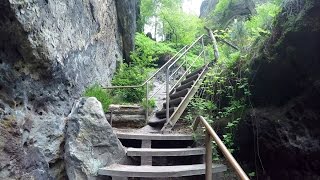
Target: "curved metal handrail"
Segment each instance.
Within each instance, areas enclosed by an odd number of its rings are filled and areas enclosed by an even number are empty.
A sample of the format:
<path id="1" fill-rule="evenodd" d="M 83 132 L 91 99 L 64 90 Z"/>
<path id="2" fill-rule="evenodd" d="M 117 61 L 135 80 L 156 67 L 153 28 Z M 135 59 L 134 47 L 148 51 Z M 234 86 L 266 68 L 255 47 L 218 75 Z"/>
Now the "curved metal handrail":
<path id="1" fill-rule="evenodd" d="M 249 178 L 235 159 L 221 140 L 217 134 L 206 120 L 202 116 L 198 116 L 195 120 L 192 126 L 193 127 L 193 131 L 197 131 L 196 130 L 201 122 L 204 126 L 206 130 L 206 142 L 205 140 L 206 146 L 206 180 L 212 180 L 212 149 L 211 142 L 213 137 L 213 141 L 214 140 L 228 162 L 229 162 L 236 172 L 238 176 L 241 180 L 249 180 Z"/>

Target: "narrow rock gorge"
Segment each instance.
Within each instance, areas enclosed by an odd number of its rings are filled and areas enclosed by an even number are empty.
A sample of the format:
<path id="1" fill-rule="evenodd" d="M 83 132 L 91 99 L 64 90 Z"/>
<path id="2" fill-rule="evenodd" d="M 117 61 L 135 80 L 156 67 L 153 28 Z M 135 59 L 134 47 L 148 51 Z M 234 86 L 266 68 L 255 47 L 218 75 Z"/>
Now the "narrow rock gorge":
<path id="1" fill-rule="evenodd" d="M 136 19 L 131 15 L 138 11 L 137 6 L 129 6 L 126 1 L 104 0 L 105 1 L 95 0 L 86 1 L 70 0 L 55 1 L 49 0 L 36 0 L 32 1 L 24 0 L 5 0 L 0 2 L 0 179 L 67 179 L 64 156 L 66 124 L 68 124 L 68 116 L 74 103 L 82 94 L 85 88 L 93 84 L 108 85 L 116 68 L 117 63 L 133 49 Z M 130 3 L 137 4 L 135 0 Z M 127 12 L 122 9 L 127 8 Z"/>

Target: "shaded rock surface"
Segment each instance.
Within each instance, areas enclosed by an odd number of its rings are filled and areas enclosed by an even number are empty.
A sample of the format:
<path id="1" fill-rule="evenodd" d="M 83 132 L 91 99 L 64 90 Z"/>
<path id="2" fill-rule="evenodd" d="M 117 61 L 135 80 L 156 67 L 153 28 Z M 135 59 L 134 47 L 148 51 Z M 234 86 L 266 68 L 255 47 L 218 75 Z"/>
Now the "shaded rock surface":
<path id="1" fill-rule="evenodd" d="M 65 152 L 66 167 L 69 180 L 70 179 L 84 180 L 89 179 L 96 179 L 97 173 L 99 168 L 124 160 L 125 154 L 124 148 L 114 133 L 104 114 L 101 103 L 95 98 L 81 98 L 74 106 L 71 113 L 68 118 L 66 135 Z"/>
<path id="2" fill-rule="evenodd" d="M 319 70 L 320 66 L 320 2 L 316 0 L 302 0 L 298 1 L 288 1 L 283 10 L 277 18 L 276 24 L 271 37 L 265 45 L 261 52 L 260 56 L 253 61 L 251 69 L 253 73 L 250 81 L 252 82 L 252 101 L 254 108 L 248 113 L 246 118 L 240 124 L 236 136 L 239 149 L 238 156 L 241 160 L 249 165 L 251 170 L 257 170 L 259 179 L 319 179 L 320 165 L 320 91 L 319 86 L 320 74 Z"/>
<path id="3" fill-rule="evenodd" d="M 135 45 L 134 42 L 135 34 L 137 27 L 137 23 L 139 16 L 140 12 L 139 3 L 140 5 L 140 0 L 116 0 L 117 14 L 118 12 L 119 27 L 120 35 L 121 33 L 123 39 L 122 43 L 123 53 L 124 59 L 128 62 L 130 62 L 130 52 L 134 50 Z"/>
<path id="4" fill-rule="evenodd" d="M 0 169 L 0 179 L 19 179 L 32 172 L 30 168 L 23 165 L 22 160 L 34 152 L 44 164 L 38 167 L 36 161 L 31 161 L 29 166 L 36 170 L 40 169 L 36 179 L 45 179 L 49 176 L 55 179 L 65 179 L 64 154 L 65 121 L 72 107 L 74 100 L 80 97 L 86 87 L 92 84 L 97 83 L 105 86 L 109 84 L 116 67 L 117 61 L 122 58 L 122 33 L 120 33 L 115 0 L 92 0 L 88 1 L 70 0 L 53 1 L 43 0 L 35 0 L 31 1 L 23 0 L 3 0 L 0 4 L 0 125 L 6 127 L 1 130 L 0 138 L 2 146 L 7 146 L 6 140 L 9 136 L 14 143 L 11 152 L 1 151 L 0 156 L 3 160 Z M 134 27 L 134 21 L 129 24 L 123 24 L 121 28 L 133 30 L 133 28 L 127 28 L 126 25 Z M 15 128 L 7 127 L 8 123 L 5 119 L 9 119 Z M 122 17 L 131 16 L 126 11 L 122 11 Z M 133 37 L 125 40 L 132 41 Z M 35 149 L 31 153 L 30 148 Z"/>
<path id="5" fill-rule="evenodd" d="M 200 10 L 200 17 L 205 17 L 209 15 L 215 8 L 216 4 L 220 1 L 216 0 L 204 0 L 201 5 Z"/>
<path id="6" fill-rule="evenodd" d="M 31 144 L 27 146 L 22 144 L 21 140 L 23 135 L 16 121 L 16 117 L 12 115 L 8 115 L 2 119 L 2 123 L 0 123 L 0 134 L 1 132 L 0 141 L 0 179 L 16 179 L 17 176 L 24 180 L 31 179 L 50 179 L 49 170 L 49 166 L 44 155 L 40 150 L 40 149 Z"/>
<path id="7" fill-rule="evenodd" d="M 224 28 L 228 26 L 229 24 L 233 22 L 234 19 L 241 19 L 246 18 L 250 16 L 255 13 L 255 3 L 259 2 L 257 1 L 259 0 L 246 0 L 230 1 L 226 8 L 223 12 L 217 13 L 215 17 L 210 16 L 214 11 L 216 7 L 216 6 L 219 2 L 219 0 L 206 0 L 202 2 L 200 10 L 200 17 L 205 18 L 206 18 L 212 21 L 215 26 L 219 26 Z"/>

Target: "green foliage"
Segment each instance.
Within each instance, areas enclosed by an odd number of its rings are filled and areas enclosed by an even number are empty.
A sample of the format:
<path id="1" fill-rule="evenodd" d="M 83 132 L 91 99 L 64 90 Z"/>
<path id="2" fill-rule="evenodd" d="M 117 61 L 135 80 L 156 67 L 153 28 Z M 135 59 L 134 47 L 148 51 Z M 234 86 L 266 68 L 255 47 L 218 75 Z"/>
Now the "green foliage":
<path id="1" fill-rule="evenodd" d="M 256 174 L 255 172 L 252 172 L 248 174 L 249 177 L 253 177 L 257 175 Z"/>
<path id="2" fill-rule="evenodd" d="M 249 32 L 250 36 L 249 40 L 255 39 L 260 36 L 269 35 L 272 27 L 273 21 L 275 17 L 280 11 L 280 6 L 274 3 L 269 2 L 264 4 L 259 5 L 256 9 L 257 13 L 256 15 L 252 16 L 250 20 L 245 22 L 245 25 L 244 25 L 248 32 Z"/>
<path id="3" fill-rule="evenodd" d="M 142 28 L 143 29 L 144 24 L 146 24 L 149 19 L 150 18 L 155 15 L 156 10 L 156 6 L 154 4 L 154 0 L 141 0 L 140 3 L 141 3 L 140 8 L 140 25 Z"/>
<path id="4" fill-rule="evenodd" d="M 141 68 L 143 67 L 134 64 L 130 65 L 123 63 L 118 70 L 112 81 L 112 85 L 115 86 L 141 85 L 147 78 L 149 73 L 152 69 L 145 67 Z M 139 103 L 145 96 L 145 90 L 142 86 L 138 88 L 134 88 L 116 89 L 112 91 L 112 95 L 117 96 L 122 102 L 133 103 Z"/>
<path id="5" fill-rule="evenodd" d="M 159 20 L 158 24 L 163 24 L 163 33 L 167 36 L 166 40 L 175 43 L 177 47 L 180 43 L 185 45 L 191 43 L 195 37 L 199 36 L 203 31 L 203 26 L 204 26 L 203 22 L 200 18 L 195 15 L 191 15 L 186 13 L 182 11 L 181 7 L 182 7 L 183 0 L 141 0 L 141 19 L 142 27 L 149 22 L 151 18 Z"/>
<path id="6" fill-rule="evenodd" d="M 150 111 L 154 108 L 156 107 L 156 103 L 155 99 L 149 99 L 148 101 L 148 105 L 146 99 L 145 97 L 142 101 L 142 103 L 141 103 L 145 110 L 146 109 Z"/>
<path id="7" fill-rule="evenodd" d="M 165 54 L 175 54 L 176 50 L 170 47 L 168 43 L 158 42 L 155 41 L 151 39 L 143 34 L 139 33 L 136 33 L 135 40 L 136 47 L 135 51 L 131 52 L 131 59 L 132 59 L 135 66 L 145 67 L 152 66 L 157 59 L 158 61 L 159 56 Z"/>
<path id="8" fill-rule="evenodd" d="M 229 0 L 219 0 L 218 3 L 215 8 L 214 13 L 215 14 L 223 13 L 228 7 L 231 1 Z"/>
<path id="9" fill-rule="evenodd" d="M 178 44 L 184 44 L 184 45 L 192 43 L 197 36 L 201 35 L 202 34 L 204 25 L 202 20 L 197 17 L 197 16 L 184 13 L 182 10 L 178 9 L 166 8 L 162 8 L 162 10 L 160 14 L 160 19 L 162 20 L 164 28 L 164 33 L 170 36 L 170 41 L 175 43 Z"/>
<path id="10" fill-rule="evenodd" d="M 107 91 L 107 90 L 100 88 L 102 87 L 98 85 L 94 85 L 85 90 L 84 96 L 87 97 L 96 97 L 98 101 L 100 101 L 102 105 L 104 111 L 107 112 L 110 104 L 112 103 L 112 99 L 110 95 Z"/>

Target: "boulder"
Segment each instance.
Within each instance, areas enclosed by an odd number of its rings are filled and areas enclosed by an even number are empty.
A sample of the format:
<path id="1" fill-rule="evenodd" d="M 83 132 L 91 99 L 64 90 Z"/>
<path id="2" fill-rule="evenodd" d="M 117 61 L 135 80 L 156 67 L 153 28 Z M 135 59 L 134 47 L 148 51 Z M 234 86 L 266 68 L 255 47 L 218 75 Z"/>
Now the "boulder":
<path id="1" fill-rule="evenodd" d="M 67 174 L 69 179 L 85 180 L 86 179 L 95 179 L 99 168 L 125 160 L 125 152 L 124 148 L 113 132 L 112 128 L 107 121 L 103 111 L 101 103 L 95 98 L 91 97 L 92 98 L 82 98 L 77 102 L 75 104 L 70 115 L 68 116 L 67 125 L 65 149 L 65 157 Z"/>

